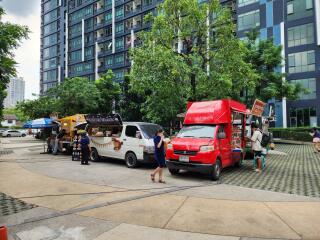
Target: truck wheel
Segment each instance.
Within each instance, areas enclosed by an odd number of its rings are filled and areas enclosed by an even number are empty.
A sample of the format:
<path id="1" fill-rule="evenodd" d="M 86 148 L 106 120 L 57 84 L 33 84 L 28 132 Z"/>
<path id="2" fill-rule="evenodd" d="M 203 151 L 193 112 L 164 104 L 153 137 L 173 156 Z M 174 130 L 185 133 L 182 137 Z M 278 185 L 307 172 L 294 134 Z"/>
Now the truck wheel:
<path id="1" fill-rule="evenodd" d="M 137 158 L 135 154 L 131 152 L 130 152 L 126 154 L 125 159 L 126 164 L 128 168 L 134 168 L 138 166 L 138 163 Z"/>
<path id="2" fill-rule="evenodd" d="M 168 168 L 169 172 L 173 175 L 178 175 L 180 171 L 180 169 L 174 169 Z"/>
<path id="3" fill-rule="evenodd" d="M 10 133 L 9 135 L 8 133 L 7 137 L 11 137 Z"/>
<path id="4" fill-rule="evenodd" d="M 219 180 L 219 179 L 221 172 L 222 168 L 221 170 L 221 163 L 220 159 L 217 159 L 215 164 L 213 165 L 213 169 L 210 177 L 212 181 L 213 180 L 214 181 Z"/>
<path id="5" fill-rule="evenodd" d="M 100 157 L 97 150 L 94 148 L 92 148 L 91 155 L 91 160 L 95 162 L 96 162 L 100 160 Z"/>

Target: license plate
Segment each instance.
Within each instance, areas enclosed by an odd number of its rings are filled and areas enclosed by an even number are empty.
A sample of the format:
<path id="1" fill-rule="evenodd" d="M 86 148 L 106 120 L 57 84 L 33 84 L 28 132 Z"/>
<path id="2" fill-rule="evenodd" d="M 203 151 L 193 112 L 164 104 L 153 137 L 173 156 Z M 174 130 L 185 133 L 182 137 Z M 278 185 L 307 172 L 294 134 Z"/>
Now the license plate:
<path id="1" fill-rule="evenodd" d="M 187 156 L 179 156 L 179 161 L 184 162 L 189 162 L 189 157 Z"/>

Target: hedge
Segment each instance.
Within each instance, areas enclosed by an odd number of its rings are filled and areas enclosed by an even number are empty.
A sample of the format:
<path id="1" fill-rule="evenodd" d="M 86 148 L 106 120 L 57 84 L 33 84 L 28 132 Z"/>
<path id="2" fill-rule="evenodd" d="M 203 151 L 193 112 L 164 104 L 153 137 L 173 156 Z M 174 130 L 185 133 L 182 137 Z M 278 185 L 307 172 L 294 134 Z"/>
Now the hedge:
<path id="1" fill-rule="evenodd" d="M 311 129 L 310 127 L 299 127 L 297 128 L 272 128 L 268 129 L 273 133 L 273 137 L 276 138 L 278 138 L 290 140 L 302 141 L 311 142 L 312 140 L 312 136 L 309 134 Z"/>

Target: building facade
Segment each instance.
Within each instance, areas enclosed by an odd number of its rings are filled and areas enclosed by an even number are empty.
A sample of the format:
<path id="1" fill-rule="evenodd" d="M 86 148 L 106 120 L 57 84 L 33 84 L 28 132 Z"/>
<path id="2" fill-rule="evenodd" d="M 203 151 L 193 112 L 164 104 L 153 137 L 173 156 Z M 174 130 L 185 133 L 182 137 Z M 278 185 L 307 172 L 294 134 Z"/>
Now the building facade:
<path id="1" fill-rule="evenodd" d="M 17 103 L 23 101 L 25 96 L 25 83 L 23 79 L 24 78 L 11 78 L 6 91 L 7 91 L 7 95 L 4 101 L 4 107 L 7 108 L 11 108 L 15 107 Z"/>
<path id="2" fill-rule="evenodd" d="M 288 101 L 284 98 L 281 102 L 269 100 L 269 106 L 273 105 L 277 119 L 276 126 L 292 127 L 313 126 L 320 125 L 320 24 L 320 0 L 238 0 L 237 7 L 237 16 L 238 20 L 237 29 L 237 33 L 240 38 L 245 37 L 245 33 L 252 28 L 256 28 L 260 29 L 260 39 L 273 38 L 274 45 L 282 45 L 283 49 L 282 54 L 285 61 L 282 68 L 278 70 L 286 74 L 285 80 L 294 83 L 299 83 L 309 91 L 300 95 L 299 100 L 293 101 Z"/>

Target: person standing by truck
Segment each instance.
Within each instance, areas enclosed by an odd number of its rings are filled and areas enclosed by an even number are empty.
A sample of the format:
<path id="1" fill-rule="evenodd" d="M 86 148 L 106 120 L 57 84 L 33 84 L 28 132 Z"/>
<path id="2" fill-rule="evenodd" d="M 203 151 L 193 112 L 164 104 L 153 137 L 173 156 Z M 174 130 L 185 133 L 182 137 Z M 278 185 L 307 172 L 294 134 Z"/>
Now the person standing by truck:
<path id="1" fill-rule="evenodd" d="M 260 172 L 261 172 L 262 166 L 261 162 L 262 152 L 263 149 L 261 145 L 262 137 L 262 133 L 258 127 L 257 124 L 252 124 L 253 134 L 251 138 L 252 144 L 252 150 L 253 150 L 257 168 L 256 167 L 255 171 Z"/>
<path id="2" fill-rule="evenodd" d="M 158 166 L 151 174 L 151 179 L 154 183 L 155 181 L 155 176 L 158 172 L 159 176 L 159 183 L 165 183 L 165 181 L 163 179 L 163 169 L 165 166 L 165 159 L 164 140 L 164 134 L 162 129 L 159 129 L 156 133 L 154 139 L 155 150 L 154 155 L 156 161 Z"/>
<path id="3" fill-rule="evenodd" d="M 84 165 L 89 165 L 89 161 L 91 149 L 90 144 L 90 140 L 86 133 L 86 131 L 82 130 L 81 132 L 81 130 L 77 133 L 81 134 L 80 144 L 81 152 L 81 164 Z"/>

